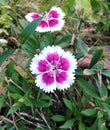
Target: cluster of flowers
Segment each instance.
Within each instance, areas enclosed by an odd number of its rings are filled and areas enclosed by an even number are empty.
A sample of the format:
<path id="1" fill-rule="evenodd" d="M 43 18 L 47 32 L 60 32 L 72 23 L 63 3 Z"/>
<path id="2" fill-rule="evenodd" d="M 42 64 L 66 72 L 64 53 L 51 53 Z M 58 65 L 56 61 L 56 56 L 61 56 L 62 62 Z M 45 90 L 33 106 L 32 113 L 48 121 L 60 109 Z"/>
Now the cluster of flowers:
<path id="1" fill-rule="evenodd" d="M 32 22 L 32 21 L 41 17 L 43 17 L 43 18 L 37 27 L 35 31 L 42 32 L 48 32 L 48 31 L 52 32 L 56 31 L 61 30 L 64 25 L 65 21 L 63 19 L 65 15 L 63 11 L 58 7 L 52 7 L 50 11 L 48 12 L 50 13 L 47 13 L 43 16 L 39 14 L 34 12 L 29 13 L 24 17 L 28 20 L 26 21 Z"/>
<path id="2" fill-rule="evenodd" d="M 41 89 L 46 92 L 53 92 L 57 89 L 62 90 L 69 88 L 74 82 L 75 78 L 75 71 L 77 67 L 77 62 L 75 58 L 72 54 L 71 52 L 67 51 L 66 52 L 59 46 L 48 46 L 47 48 L 45 47 L 38 56 L 37 53 L 32 60 L 30 67 L 31 72 L 36 75 L 36 79 L 35 82 L 37 86 Z M 40 22 L 35 31 L 42 32 L 46 32 L 50 31 L 52 32 L 56 31 L 61 30 L 64 25 L 65 22 L 63 18 L 64 18 L 65 15 L 61 8 L 57 7 L 52 7 L 49 13 L 46 13 L 43 18 Z M 32 13 L 28 13 L 25 17 L 27 20 L 27 21 L 31 22 L 34 20 L 40 18 L 38 17 L 42 17 L 41 15 L 37 13 L 31 12 Z"/>

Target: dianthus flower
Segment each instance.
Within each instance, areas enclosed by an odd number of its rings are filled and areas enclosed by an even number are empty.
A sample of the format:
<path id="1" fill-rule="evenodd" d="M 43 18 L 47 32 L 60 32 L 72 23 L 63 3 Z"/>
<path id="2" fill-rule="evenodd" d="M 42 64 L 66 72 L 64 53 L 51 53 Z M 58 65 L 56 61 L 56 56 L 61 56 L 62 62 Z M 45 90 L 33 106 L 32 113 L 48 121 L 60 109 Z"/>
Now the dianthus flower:
<path id="1" fill-rule="evenodd" d="M 63 19 L 65 15 L 61 8 L 59 7 L 52 7 L 50 11 L 48 12 L 50 13 L 46 13 L 43 17 L 43 18 L 38 25 L 35 31 L 42 32 L 46 32 L 50 31 L 52 32 L 61 30 L 64 25 L 65 21 Z M 32 22 L 32 21 L 41 17 L 43 16 L 37 13 L 32 12 L 30 13 L 29 13 L 24 17 L 28 20 L 26 21 Z"/>
<path id="2" fill-rule="evenodd" d="M 62 90 L 69 88 L 74 82 L 75 78 L 75 71 L 77 67 L 77 62 L 75 58 L 72 54 L 71 52 L 67 51 L 66 52 L 59 46 L 48 46 L 48 47 L 43 49 L 39 55 L 36 54 L 32 60 L 32 61 L 30 65 L 30 69 L 32 73 L 33 74 L 37 75 L 35 82 L 37 86 L 41 89 L 46 92 L 52 92 L 57 89 Z"/>

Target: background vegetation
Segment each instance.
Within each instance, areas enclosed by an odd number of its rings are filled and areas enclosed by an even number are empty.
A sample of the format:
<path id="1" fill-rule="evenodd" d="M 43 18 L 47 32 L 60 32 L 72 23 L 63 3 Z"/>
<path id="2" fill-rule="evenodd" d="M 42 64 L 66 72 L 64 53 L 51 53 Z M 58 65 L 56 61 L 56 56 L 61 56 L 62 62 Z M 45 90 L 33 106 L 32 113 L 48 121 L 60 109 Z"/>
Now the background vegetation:
<path id="1" fill-rule="evenodd" d="M 35 1 L 33 0 L 28 1 L 26 0 L 0 0 L 0 130 L 64 130 L 62 129 L 71 130 L 109 130 L 110 128 L 110 68 L 110 54 L 109 50 L 110 38 L 110 4 L 109 0 L 40 0 Z M 35 86 L 34 80 L 34 76 L 30 73 L 29 69 L 29 65 L 31 60 L 33 56 L 41 50 L 48 45 L 58 45 L 66 50 L 70 50 L 74 54 L 78 61 L 78 68 L 76 74 L 76 82 L 68 90 L 62 91 L 57 91 L 53 93 L 46 93 L 42 92 L 39 88 Z M 38 21 L 29 24 L 23 17 L 29 12 L 34 11 L 43 13 L 46 9 L 47 12 L 53 5 L 59 6 L 63 9 L 66 14 L 65 21 L 66 19 L 66 24 L 60 32 L 49 33 L 42 33 L 34 32 Z"/>

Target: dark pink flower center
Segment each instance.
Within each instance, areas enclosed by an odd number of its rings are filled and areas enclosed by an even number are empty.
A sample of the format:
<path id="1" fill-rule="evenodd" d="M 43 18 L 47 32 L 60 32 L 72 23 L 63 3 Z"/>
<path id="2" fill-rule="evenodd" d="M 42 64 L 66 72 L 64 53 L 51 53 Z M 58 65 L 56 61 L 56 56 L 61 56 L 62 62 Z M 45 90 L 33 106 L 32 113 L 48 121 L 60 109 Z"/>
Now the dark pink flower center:
<path id="1" fill-rule="evenodd" d="M 51 67 L 46 60 L 40 60 L 38 63 L 38 69 L 40 72 L 44 72 L 48 70 L 50 70 Z"/>
<path id="2" fill-rule="evenodd" d="M 50 18 L 58 18 L 59 16 L 58 12 L 53 10 L 51 12 L 50 10 L 49 17 Z"/>
<path id="3" fill-rule="evenodd" d="M 54 84 L 54 76 L 53 72 L 47 72 L 49 73 L 44 73 L 42 76 L 42 80 L 47 86 L 52 84 L 53 82 Z"/>
<path id="4" fill-rule="evenodd" d="M 52 20 L 48 20 L 50 28 L 51 27 L 53 27 L 57 25 L 58 23 L 59 25 L 59 21 L 56 19 L 50 19 Z"/>
<path id="5" fill-rule="evenodd" d="M 36 13 L 31 16 L 33 19 L 36 19 L 40 17 L 39 14 Z"/>

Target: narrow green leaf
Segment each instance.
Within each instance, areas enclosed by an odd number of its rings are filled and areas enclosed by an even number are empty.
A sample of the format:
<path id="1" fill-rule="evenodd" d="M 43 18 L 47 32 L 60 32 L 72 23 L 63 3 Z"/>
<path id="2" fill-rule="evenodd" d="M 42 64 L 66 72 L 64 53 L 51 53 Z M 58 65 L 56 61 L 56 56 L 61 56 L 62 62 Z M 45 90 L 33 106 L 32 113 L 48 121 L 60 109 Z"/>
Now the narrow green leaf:
<path id="1" fill-rule="evenodd" d="M 82 68 L 78 67 L 78 69 L 76 71 L 76 75 L 81 76 L 79 75 L 84 76 Z"/>
<path id="2" fill-rule="evenodd" d="M 79 123 L 79 130 L 85 130 L 85 126 L 83 122 L 81 120 Z"/>
<path id="3" fill-rule="evenodd" d="M 84 69 L 83 74 L 87 76 L 94 75 L 95 73 L 95 69 Z"/>
<path id="4" fill-rule="evenodd" d="M 24 100 L 24 104 L 29 107 L 29 106 L 32 107 L 32 102 L 28 99 L 25 98 Z"/>
<path id="5" fill-rule="evenodd" d="M 72 128 L 70 127 L 74 124 L 75 120 L 73 119 L 71 119 L 67 121 L 61 126 L 59 127 L 62 129 L 67 129 Z"/>
<path id="6" fill-rule="evenodd" d="M 96 0 L 91 0 L 91 4 L 93 12 L 94 11 L 99 11 L 101 7 L 100 6 L 100 2 L 99 2 Z"/>
<path id="7" fill-rule="evenodd" d="M 102 85 L 98 87 L 100 94 L 102 100 L 106 100 L 107 96 L 108 96 L 108 92 L 106 87 L 103 83 Z"/>
<path id="8" fill-rule="evenodd" d="M 55 122 L 65 121 L 65 117 L 61 115 L 54 115 L 53 117 L 52 115 L 52 120 L 57 121 Z"/>
<path id="9" fill-rule="evenodd" d="M 105 125 L 104 112 L 100 111 L 98 111 L 97 118 L 98 123 L 97 121 L 98 130 L 104 130 L 105 130 L 104 126 Z M 104 128 L 104 129 L 103 129 L 103 128 Z"/>
<path id="10" fill-rule="evenodd" d="M 1 96 L 0 94 L 0 108 L 2 108 L 5 104 L 7 96 L 7 92 L 5 90 L 2 94 Z"/>
<path id="11" fill-rule="evenodd" d="M 0 66 L 11 54 L 15 51 L 13 49 L 10 49 L 0 54 Z"/>
<path id="12" fill-rule="evenodd" d="M 4 126 L 0 126 L 0 130 L 6 130 L 4 129 L 8 126 L 6 125 L 2 125 Z"/>
<path id="13" fill-rule="evenodd" d="M 81 114 L 82 114 L 86 116 L 92 116 L 97 114 L 97 110 L 93 109 L 87 109 L 82 111 L 81 110 Z"/>
<path id="14" fill-rule="evenodd" d="M 43 95 L 39 98 L 42 100 L 51 100 L 51 97 L 47 95 Z"/>
<path id="15" fill-rule="evenodd" d="M 29 24 L 28 23 L 26 20 L 22 19 L 19 20 L 20 25 L 24 28 L 27 28 L 25 27 Z"/>
<path id="16" fill-rule="evenodd" d="M 20 75 L 25 78 L 28 76 L 26 72 L 19 66 L 15 66 L 14 68 L 19 74 Z"/>
<path id="17" fill-rule="evenodd" d="M 66 106 L 70 111 L 74 112 L 74 110 L 73 103 L 67 99 L 65 98 L 63 98 L 63 100 Z"/>
<path id="18" fill-rule="evenodd" d="M 11 93 L 10 91 L 10 96 L 14 99 L 19 100 L 17 99 L 22 98 L 22 96 L 16 93 Z"/>
<path id="19" fill-rule="evenodd" d="M 110 77 L 110 70 L 102 70 L 102 74 L 108 77 Z"/>
<path id="20" fill-rule="evenodd" d="M 7 66 L 6 75 L 9 77 L 11 77 L 14 70 L 14 62 L 12 60 Z"/>
<path id="21" fill-rule="evenodd" d="M 22 49 L 24 49 L 25 51 L 25 49 L 29 52 L 33 54 L 33 56 L 36 52 L 36 50 L 32 43 L 29 41 L 27 41 L 26 44 L 23 44 Z"/>
<path id="22" fill-rule="evenodd" d="M 20 89 L 15 86 L 15 85 L 10 84 L 7 86 L 8 90 L 9 90 L 20 95 L 24 94 L 23 93 Z"/>
<path id="23" fill-rule="evenodd" d="M 35 30 L 42 18 L 39 18 L 35 20 L 30 23 L 23 31 L 20 36 L 20 38 L 23 44 L 24 43 L 28 40 L 28 39 L 30 36 Z"/>
<path id="24" fill-rule="evenodd" d="M 14 104 L 13 105 L 8 112 L 8 114 L 6 115 L 12 114 L 18 110 L 21 106 L 22 104 L 18 102 Z"/>
<path id="25" fill-rule="evenodd" d="M 99 94 L 95 87 L 90 83 L 82 79 L 78 79 L 78 82 L 80 86 L 83 90 L 85 92 L 92 97 L 96 98 L 100 98 Z"/>
<path id="26" fill-rule="evenodd" d="M 36 128 L 33 130 L 42 130 L 40 128 Z"/>
<path id="27" fill-rule="evenodd" d="M 24 78 L 22 82 L 21 80 L 23 88 L 25 92 L 29 91 L 30 89 L 30 87 L 26 79 Z"/>
<path id="28" fill-rule="evenodd" d="M 89 49 L 87 45 L 80 39 L 78 39 L 77 38 L 76 43 L 78 47 L 82 52 L 85 56 L 88 55 Z"/>
<path id="29" fill-rule="evenodd" d="M 92 67 L 99 61 L 103 54 L 103 49 L 97 49 L 94 54 L 92 60 L 90 64 L 90 69 Z"/>
<path id="30" fill-rule="evenodd" d="M 40 48 L 41 50 L 45 48 L 43 47 L 45 47 L 49 46 L 49 42 L 48 42 L 44 40 L 43 39 L 40 43 Z"/>
<path id="31" fill-rule="evenodd" d="M 33 105 L 37 106 L 38 107 L 46 108 L 52 105 L 52 102 L 40 101 L 32 101 Z"/>
<path id="32" fill-rule="evenodd" d="M 104 108 L 105 108 L 105 109 L 109 116 L 110 118 L 110 105 L 106 104 L 107 103 L 102 103 Z"/>
<path id="33" fill-rule="evenodd" d="M 57 41 L 56 40 L 56 44 L 62 44 L 60 43 L 70 42 L 71 40 L 71 35 L 67 35 L 65 36 L 64 36 L 60 39 Z"/>
<path id="34" fill-rule="evenodd" d="M 17 83 L 19 82 L 19 74 L 14 70 L 13 69 L 12 75 L 13 76 L 11 76 L 13 81 Z"/>

